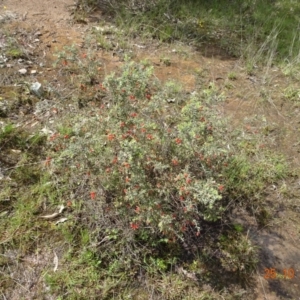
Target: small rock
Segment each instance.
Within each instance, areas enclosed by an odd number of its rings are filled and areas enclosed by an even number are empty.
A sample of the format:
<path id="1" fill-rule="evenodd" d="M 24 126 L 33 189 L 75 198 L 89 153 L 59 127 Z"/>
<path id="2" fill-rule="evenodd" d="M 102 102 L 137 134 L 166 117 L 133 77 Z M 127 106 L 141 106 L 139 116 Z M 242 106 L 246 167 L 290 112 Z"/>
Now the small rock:
<path id="1" fill-rule="evenodd" d="M 27 73 L 27 69 L 23 68 L 24 69 L 19 69 L 18 72 L 23 75 L 25 75 Z"/>
<path id="2" fill-rule="evenodd" d="M 41 84 L 42 83 L 37 82 L 33 83 L 30 87 L 30 91 L 35 95 L 40 98 L 43 96 L 44 92 L 43 88 Z"/>
<path id="3" fill-rule="evenodd" d="M 283 218 L 285 215 L 285 213 L 281 211 L 280 210 L 277 214 L 278 218 Z"/>
<path id="4" fill-rule="evenodd" d="M 24 60 L 20 58 L 19 60 L 18 58 L 18 63 L 22 63 Z"/>
<path id="5" fill-rule="evenodd" d="M 7 62 L 8 60 L 5 56 L 1 55 L 0 56 L 0 64 Z"/>
<path id="6" fill-rule="evenodd" d="M 37 70 L 31 70 L 30 74 L 31 73 L 33 75 L 37 73 Z"/>

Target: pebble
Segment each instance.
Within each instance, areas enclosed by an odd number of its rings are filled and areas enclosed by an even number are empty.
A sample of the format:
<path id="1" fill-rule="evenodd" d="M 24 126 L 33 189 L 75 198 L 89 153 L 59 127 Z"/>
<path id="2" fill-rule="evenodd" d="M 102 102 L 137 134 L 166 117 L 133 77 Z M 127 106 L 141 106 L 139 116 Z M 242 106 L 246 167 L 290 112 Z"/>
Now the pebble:
<path id="1" fill-rule="evenodd" d="M 24 69 L 19 69 L 18 72 L 23 75 L 25 75 L 27 73 L 27 69 L 23 68 Z"/>

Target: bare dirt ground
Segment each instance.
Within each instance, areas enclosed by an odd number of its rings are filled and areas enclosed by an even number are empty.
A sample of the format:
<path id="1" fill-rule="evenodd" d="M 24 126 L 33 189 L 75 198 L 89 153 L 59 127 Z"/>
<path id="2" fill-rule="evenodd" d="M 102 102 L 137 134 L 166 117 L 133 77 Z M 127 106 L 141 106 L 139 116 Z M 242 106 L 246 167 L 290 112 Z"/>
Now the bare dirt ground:
<path id="1" fill-rule="evenodd" d="M 213 82 L 223 90 L 226 90 L 226 101 L 224 109 L 237 125 L 245 123 L 249 117 L 261 114 L 265 116 L 271 135 L 274 135 L 274 147 L 287 155 L 292 166 L 296 168 L 300 166 L 300 150 L 298 141 L 300 136 L 299 112 L 300 108 L 283 98 L 281 91 L 290 85 L 290 80 L 282 75 L 279 69 L 274 68 L 268 71 L 268 83 L 264 72 L 249 77 L 238 60 L 229 57 L 218 48 L 208 48 L 201 53 L 185 47 L 188 52 L 188 57 L 183 57 L 181 53 L 172 50 L 172 46 L 157 46 L 152 44 L 144 48 L 136 47 L 136 59 L 146 58 L 154 64 L 156 76 L 162 80 L 172 79 L 179 80 L 188 92 L 192 91 L 199 82 L 199 78 L 194 75 L 196 68 L 202 75 L 202 81 Z M 266 299 L 270 300 L 281 299 L 300 299 L 300 245 L 299 241 L 300 227 L 300 183 L 297 178 L 286 183 L 286 192 L 278 191 L 284 187 L 270 187 L 268 199 L 276 217 L 260 229 L 256 219 L 248 213 L 237 209 L 232 217 L 249 229 L 249 234 L 260 248 L 260 261 L 256 277 L 256 283 L 252 290 L 258 300 Z M 58 78 L 51 68 L 54 60 L 53 54 L 67 45 L 75 44 L 83 47 L 85 33 L 88 27 L 94 24 L 75 24 L 70 12 L 75 3 L 71 0 L 1 0 L 0 5 L 1 26 L 11 33 L 30 32 L 36 40 L 32 50 L 36 58 L 32 67 L 38 71 L 35 79 L 41 80 L 46 79 L 56 85 Z M 53 266 L 53 257 L 60 254 L 61 249 L 56 249 L 55 255 L 48 248 L 37 245 L 36 253 L 17 263 L 12 270 L 11 276 L 16 284 L 10 290 L 3 299 L 36 299 L 53 299 L 49 296 L 40 296 L 35 293 L 43 287 L 47 293 L 42 279 L 46 267 Z M 99 55 L 106 61 L 105 74 L 115 69 L 123 63 L 118 56 L 99 50 Z M 278 273 L 283 274 L 284 270 L 294 270 L 295 274 L 293 279 L 276 278 L 278 279 L 266 278 L 268 274 L 266 269 L 273 269 Z M 164 53 L 169 57 L 172 63 L 169 67 L 163 64 L 159 59 Z M 0 85 L 0 96 L 5 94 L 5 79 Z M 232 81 L 227 79 L 230 72 L 237 73 L 236 80 Z M 16 257 L 17 253 L 8 253 L 12 258 Z M 24 36 L 24 43 L 33 43 L 34 40 L 27 41 Z M 29 121 L 33 116 L 24 114 Z"/>

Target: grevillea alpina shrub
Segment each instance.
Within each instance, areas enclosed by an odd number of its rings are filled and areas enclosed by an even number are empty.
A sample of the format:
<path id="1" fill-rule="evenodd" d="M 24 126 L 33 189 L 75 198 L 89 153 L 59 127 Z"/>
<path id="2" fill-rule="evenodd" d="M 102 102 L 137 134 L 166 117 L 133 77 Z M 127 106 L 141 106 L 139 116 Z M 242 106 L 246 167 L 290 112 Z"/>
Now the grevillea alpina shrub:
<path id="1" fill-rule="evenodd" d="M 277 168 L 277 163 L 271 168 L 270 159 L 264 158 L 264 162 L 243 155 L 243 165 L 235 163 L 239 160 L 236 149 L 244 150 L 242 139 L 228 131 L 225 119 L 219 109 L 222 97 L 218 95 L 213 85 L 197 93 L 185 94 L 171 84 L 160 86 L 152 79 L 152 68 L 145 65 L 127 61 L 120 75 L 111 74 L 99 87 L 104 96 L 100 109 L 90 106 L 89 118 L 80 116 L 69 122 L 69 127 L 72 122 L 72 137 L 66 140 L 62 138 L 63 144 L 57 152 L 55 163 L 59 169 L 64 166 L 76 171 L 69 174 L 68 185 L 73 192 L 71 198 L 79 195 L 96 201 L 98 210 L 102 211 L 92 221 L 112 229 L 117 218 L 119 227 L 126 226 L 135 236 L 146 241 L 165 240 L 183 240 L 188 237 L 200 235 L 202 221 L 215 221 L 221 218 L 227 204 L 224 198 L 232 200 L 234 198 L 247 199 L 263 188 L 263 182 L 276 180 L 283 167 Z M 268 170 L 264 172 L 262 166 L 268 166 Z M 170 102 L 169 95 L 173 97 Z"/>
<path id="2" fill-rule="evenodd" d="M 201 220 L 217 220 L 223 210 L 221 203 L 223 186 L 222 179 L 218 177 L 227 155 L 220 139 L 224 123 L 212 103 L 210 95 L 192 96 L 180 107 L 174 107 L 163 98 L 164 93 L 163 89 L 152 95 L 147 86 L 152 69 L 130 63 L 126 65 L 121 77 L 109 76 L 104 83 L 108 96 L 114 103 L 109 112 L 111 120 L 105 127 L 107 140 L 110 159 L 114 163 L 109 166 L 111 175 L 104 178 L 105 189 L 113 191 L 122 191 L 122 195 L 114 202 L 124 215 L 131 216 L 131 221 L 130 225 L 132 229 L 143 232 L 142 236 L 149 240 L 149 235 L 158 236 L 162 235 L 170 239 L 183 238 L 185 232 L 190 231 L 196 235 L 200 234 Z M 111 148 L 116 149 L 112 153 Z"/>
<path id="3" fill-rule="evenodd" d="M 172 240 L 183 239 L 187 235 L 199 236 L 201 231 L 201 222 L 205 220 L 214 221 L 220 217 L 224 209 L 222 203 L 222 194 L 225 190 L 221 174 L 228 158 L 228 151 L 224 142 L 225 128 L 224 118 L 219 112 L 216 104 L 220 99 L 216 94 L 213 86 L 199 94 L 189 95 L 177 92 L 183 98 L 174 103 L 166 100 L 167 94 L 163 87 L 159 87 L 151 78 L 153 68 L 127 61 L 120 76 L 111 75 L 99 86 L 105 93 L 104 104 L 89 119 L 85 118 L 76 121 L 73 129 L 75 136 L 70 139 L 69 145 L 59 156 L 56 161 L 67 165 L 75 157 L 80 165 L 79 170 L 89 170 L 92 194 L 91 198 L 95 200 L 102 195 L 103 207 L 110 211 L 114 211 L 118 217 L 127 220 L 127 225 L 140 237 L 147 240 L 158 237 Z M 69 182 L 72 186 L 75 180 Z"/>

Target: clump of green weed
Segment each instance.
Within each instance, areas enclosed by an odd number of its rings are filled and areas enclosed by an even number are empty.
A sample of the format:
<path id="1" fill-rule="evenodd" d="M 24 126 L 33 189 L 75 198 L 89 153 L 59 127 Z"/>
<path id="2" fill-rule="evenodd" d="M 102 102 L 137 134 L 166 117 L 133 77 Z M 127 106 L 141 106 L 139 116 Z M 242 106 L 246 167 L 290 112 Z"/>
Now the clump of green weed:
<path id="1" fill-rule="evenodd" d="M 8 49 L 6 52 L 7 57 L 15 59 L 20 58 L 22 58 L 24 55 L 23 51 L 21 49 L 17 48 L 10 48 L 12 49 Z"/>
<path id="2" fill-rule="evenodd" d="M 300 93 L 299 89 L 298 89 L 294 87 L 290 86 L 286 88 L 283 92 L 283 97 L 287 99 L 295 102 L 299 102 L 300 98 Z"/>
<path id="3" fill-rule="evenodd" d="M 102 65 L 101 61 L 94 52 L 88 52 L 80 53 L 76 46 L 72 45 L 73 46 L 65 46 L 63 51 L 56 53 L 57 59 L 54 65 L 56 66 L 60 65 L 63 71 L 67 74 L 71 75 L 71 82 L 77 83 L 82 91 L 87 91 L 87 86 L 92 86 L 99 83 L 99 72 L 101 69 Z"/>
<path id="4" fill-rule="evenodd" d="M 221 252 L 220 257 L 221 265 L 227 272 L 231 272 L 237 274 L 238 278 L 243 284 L 251 278 L 250 274 L 253 273 L 256 268 L 258 261 L 257 247 L 253 245 L 252 241 L 249 239 L 248 235 L 243 235 L 239 233 L 228 233 L 230 234 L 221 235 L 218 244 L 219 249 Z"/>
<path id="5" fill-rule="evenodd" d="M 233 81 L 237 79 L 237 74 L 234 72 L 230 72 L 228 75 L 228 79 Z"/>
<path id="6" fill-rule="evenodd" d="M 47 224 L 40 224 L 34 214 L 41 208 L 41 204 L 44 200 L 43 198 L 37 199 L 33 191 L 35 187 L 40 185 L 43 177 L 43 173 L 41 161 L 46 140 L 45 136 L 37 133 L 33 134 L 20 126 L 16 126 L 12 124 L 6 124 L 0 130 L 0 149 L 1 153 L 0 164 L 1 170 L 0 191 L 0 211 L 1 215 L 0 222 L 0 229 L 3 238 L 1 239 L 2 254 L 13 250 L 20 256 L 31 253 L 36 246 L 36 240 L 40 238 L 47 229 Z M 7 266 L 3 266 L 4 271 L 8 270 Z"/>

